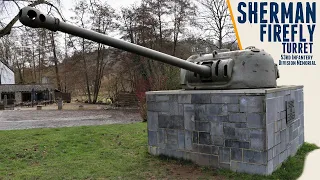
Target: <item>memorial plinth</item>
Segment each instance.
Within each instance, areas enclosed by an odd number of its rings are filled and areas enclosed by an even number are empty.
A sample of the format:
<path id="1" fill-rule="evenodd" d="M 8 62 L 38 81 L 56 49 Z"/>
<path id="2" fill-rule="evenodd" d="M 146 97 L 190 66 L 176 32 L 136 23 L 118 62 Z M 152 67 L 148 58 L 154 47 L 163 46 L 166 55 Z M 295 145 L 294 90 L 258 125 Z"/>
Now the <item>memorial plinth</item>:
<path id="1" fill-rule="evenodd" d="M 154 155 L 163 155 L 190 160 L 199 165 L 212 167 L 229 169 L 233 171 L 268 175 L 274 171 L 290 156 L 295 155 L 298 149 L 304 143 L 304 131 L 303 86 L 283 86 L 278 88 L 262 89 L 215 90 L 180 90 L 147 92 L 148 128 L 148 152 Z"/>

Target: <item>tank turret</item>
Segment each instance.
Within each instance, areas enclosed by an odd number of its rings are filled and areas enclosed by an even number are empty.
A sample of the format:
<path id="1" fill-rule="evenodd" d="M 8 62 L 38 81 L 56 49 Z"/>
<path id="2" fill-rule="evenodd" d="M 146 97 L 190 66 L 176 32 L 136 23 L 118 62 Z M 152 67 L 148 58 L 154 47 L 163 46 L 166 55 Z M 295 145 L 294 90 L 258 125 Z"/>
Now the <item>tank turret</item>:
<path id="1" fill-rule="evenodd" d="M 264 51 L 254 47 L 250 47 L 244 50 L 232 51 L 224 51 L 220 52 L 216 51 L 210 54 L 200 55 L 194 55 L 185 60 L 163 53 L 141 46 L 118 39 L 107 36 L 103 34 L 69 24 L 61 21 L 57 18 L 46 15 L 34 8 L 30 7 L 25 7 L 19 11 L 19 19 L 22 24 L 34 28 L 45 28 L 54 31 L 59 31 L 117 48 L 168 64 L 181 68 L 181 84 L 184 89 L 231 89 L 254 88 L 273 88 L 277 86 L 276 80 L 279 76 L 278 68 L 273 59 L 270 55 Z"/>

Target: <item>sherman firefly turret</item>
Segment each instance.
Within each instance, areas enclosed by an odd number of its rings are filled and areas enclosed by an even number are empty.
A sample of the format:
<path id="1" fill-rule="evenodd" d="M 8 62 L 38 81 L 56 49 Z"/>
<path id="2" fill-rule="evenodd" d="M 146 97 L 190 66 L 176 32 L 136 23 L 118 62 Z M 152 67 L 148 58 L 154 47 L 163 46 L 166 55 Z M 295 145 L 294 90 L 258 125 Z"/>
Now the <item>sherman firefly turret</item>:
<path id="1" fill-rule="evenodd" d="M 36 9 L 29 7 L 24 7 L 19 13 L 19 18 L 22 24 L 34 28 L 45 28 L 54 31 L 59 31 L 70 34 L 120 49 L 133 53 L 181 68 L 181 84 L 184 89 L 232 89 L 255 88 L 273 88 L 277 86 L 276 80 L 279 76 L 278 69 L 271 56 L 262 50 L 253 47 L 243 50 L 238 51 L 222 52 L 215 51 L 211 54 L 199 55 L 194 55 L 185 60 L 175 57 L 150 49 L 121 40 L 117 39 L 89 30 L 85 29 L 63 22 L 56 18 L 45 15 Z"/>

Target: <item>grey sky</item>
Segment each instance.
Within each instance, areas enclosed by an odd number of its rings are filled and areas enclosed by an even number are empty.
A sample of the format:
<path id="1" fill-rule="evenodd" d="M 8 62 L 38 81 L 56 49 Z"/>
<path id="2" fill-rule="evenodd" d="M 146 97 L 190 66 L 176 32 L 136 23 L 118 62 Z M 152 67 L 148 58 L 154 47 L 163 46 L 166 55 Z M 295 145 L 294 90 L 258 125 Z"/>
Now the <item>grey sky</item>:
<path id="1" fill-rule="evenodd" d="M 100 0 L 107 3 L 108 4 L 117 11 L 120 12 L 118 11 L 122 8 L 120 7 L 125 7 L 129 6 L 133 4 L 138 4 L 142 1 L 140 0 Z M 74 7 L 77 2 L 79 2 L 79 0 L 65 0 L 60 3 L 62 3 L 62 7 L 61 7 L 63 14 L 65 17 L 65 18 L 69 19 L 70 15 L 71 17 L 73 13 L 70 10 L 70 8 Z"/>

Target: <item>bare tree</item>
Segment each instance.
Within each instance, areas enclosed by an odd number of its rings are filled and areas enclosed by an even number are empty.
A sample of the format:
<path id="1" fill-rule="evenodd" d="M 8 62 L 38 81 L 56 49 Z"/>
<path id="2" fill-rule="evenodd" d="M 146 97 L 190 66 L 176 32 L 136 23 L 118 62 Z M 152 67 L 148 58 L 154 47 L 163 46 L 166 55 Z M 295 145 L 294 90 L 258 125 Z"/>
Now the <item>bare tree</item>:
<path id="1" fill-rule="evenodd" d="M 92 25 L 93 30 L 103 34 L 106 34 L 112 31 L 118 27 L 118 24 L 114 22 L 118 18 L 115 13 L 115 10 L 111 8 L 108 4 L 100 2 L 101 1 L 90 1 L 90 9 L 92 14 L 91 18 L 93 22 Z M 95 68 L 95 73 L 93 95 L 93 103 L 96 103 L 97 101 L 101 85 L 101 81 L 104 73 L 104 70 L 107 64 L 109 58 L 105 54 L 106 50 L 105 45 L 99 43 L 98 42 L 96 50 L 97 54 Z"/>
<path id="2" fill-rule="evenodd" d="M 189 20 L 195 15 L 195 6 L 189 1 L 191 0 L 172 0 L 173 6 L 172 5 L 173 21 L 173 50 L 172 55 L 175 55 L 179 36 L 180 33 L 182 33 L 184 27 L 188 21 Z"/>
<path id="3" fill-rule="evenodd" d="M 86 56 L 85 56 L 88 51 L 88 46 L 90 43 L 86 40 L 83 38 L 75 38 L 79 40 L 77 41 L 71 41 L 73 45 L 72 45 L 75 50 L 77 51 L 76 47 L 75 46 L 77 43 L 81 48 L 81 58 L 83 62 L 83 71 L 85 79 L 86 89 L 88 98 L 88 102 L 91 103 L 92 102 L 90 85 L 88 72 L 88 68 Z M 87 20 L 85 19 L 88 14 L 89 6 L 87 2 L 83 0 L 79 2 L 78 2 L 74 8 L 73 11 L 75 12 L 76 16 L 71 18 L 72 19 L 79 25 L 83 28 L 86 28 L 87 26 Z"/>
<path id="4" fill-rule="evenodd" d="M 200 4 L 200 6 L 198 14 L 198 18 L 196 19 L 196 23 L 198 27 L 205 31 L 206 39 L 211 39 L 217 42 L 217 46 L 216 44 L 212 44 L 212 46 L 215 46 L 220 49 L 224 48 L 223 46 L 225 41 L 226 42 L 231 42 L 229 41 L 235 42 L 233 26 L 231 22 L 230 14 L 225 0 L 197 0 Z"/>

